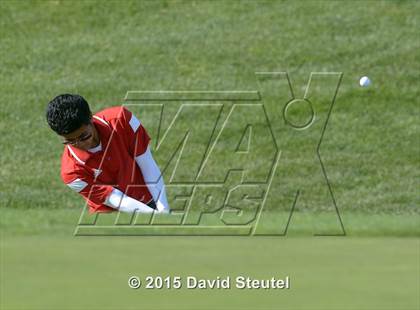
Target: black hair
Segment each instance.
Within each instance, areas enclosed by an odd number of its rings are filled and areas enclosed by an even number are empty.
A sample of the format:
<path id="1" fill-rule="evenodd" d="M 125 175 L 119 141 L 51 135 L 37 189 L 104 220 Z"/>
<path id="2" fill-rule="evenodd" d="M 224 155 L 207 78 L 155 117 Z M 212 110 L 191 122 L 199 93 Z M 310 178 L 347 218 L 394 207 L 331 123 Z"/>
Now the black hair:
<path id="1" fill-rule="evenodd" d="M 53 130 L 60 135 L 71 133 L 79 128 L 83 125 L 87 125 L 90 123 L 92 115 L 87 101 L 81 95 L 67 94 L 63 94 L 56 97 L 47 104 L 46 115 L 47 121 L 52 130 Z"/>

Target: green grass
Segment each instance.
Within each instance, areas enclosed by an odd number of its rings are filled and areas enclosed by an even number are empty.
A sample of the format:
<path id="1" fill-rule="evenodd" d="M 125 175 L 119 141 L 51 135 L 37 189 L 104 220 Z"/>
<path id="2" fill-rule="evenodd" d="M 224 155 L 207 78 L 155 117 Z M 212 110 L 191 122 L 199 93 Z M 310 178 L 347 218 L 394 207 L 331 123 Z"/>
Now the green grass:
<path id="1" fill-rule="evenodd" d="M 281 2 L 267 1 L 219 2 L 149 1 L 145 2 L 95 1 L 0 1 L 0 146 L 0 198 L 1 258 L 0 309 L 130 309 L 135 307 L 162 309 L 280 309 L 419 309 L 419 301 L 419 170 L 418 87 L 420 63 L 418 31 L 419 3 L 413 1 L 325 2 Z M 311 237 L 314 226 L 310 216 L 326 210 L 325 184 L 314 155 L 322 124 L 318 123 L 305 136 L 285 131 L 278 112 L 281 94 L 263 93 L 263 99 L 276 139 L 283 154 L 280 173 L 274 178 L 267 207 L 271 214 L 286 218 L 291 199 L 298 188 L 304 193 L 290 227 L 290 237 L 196 237 L 114 238 L 72 237 L 83 204 L 81 199 L 62 184 L 59 174 L 62 145 L 46 124 L 44 117 L 46 103 L 57 94 L 67 92 L 83 94 L 95 112 L 112 105 L 121 105 L 128 90 L 261 90 L 255 75 L 256 71 L 288 71 L 296 97 L 302 98 L 310 72 L 343 72 L 343 78 L 320 151 L 348 236 L 344 238 Z M 263 178 L 273 151 L 264 119 L 250 108 L 240 114 L 222 142 L 220 152 L 211 161 L 207 181 L 223 177 L 228 163 L 247 165 L 255 179 Z M 126 284 L 128 274 L 144 274 L 216 276 L 246 274 L 261 277 L 290 274 L 294 283 L 290 291 L 131 291 Z M 191 177 L 191 169 L 201 160 L 204 136 L 214 125 L 214 113 L 200 113 L 185 117 L 198 134 L 191 139 L 176 176 L 181 181 Z M 242 133 L 240 123 L 254 117 L 254 131 L 260 135 L 253 159 L 239 162 L 223 153 L 235 144 Z M 313 89 L 314 102 L 324 117 L 335 81 L 320 79 Z M 143 107 L 132 107 L 150 133 L 155 148 L 158 136 L 155 110 Z M 172 131 L 173 138 L 155 155 L 160 165 L 165 165 L 171 150 L 176 144 L 177 131 Z M 179 106 L 165 107 L 161 130 L 167 129 Z M 358 87 L 358 78 L 367 74 L 374 83 L 367 89 Z M 279 225 L 274 215 L 265 225 L 269 228 Z M 316 225 L 327 227 L 332 223 L 321 219 Z M 295 111 L 298 119 L 305 118 L 305 111 Z M 224 109 L 220 116 L 224 121 L 228 110 Z M 170 164 L 165 179 L 169 184 Z"/>
<path id="2" fill-rule="evenodd" d="M 233 309 L 352 309 L 418 309 L 419 269 L 418 263 L 419 247 L 418 239 L 408 238 L 322 238 L 318 239 L 296 238 L 261 238 L 256 241 L 251 238 L 228 237 L 220 238 L 196 237 L 126 238 L 122 237 L 108 238 L 97 237 L 77 238 L 58 236 L 11 237 L 2 241 L 3 262 L 7 267 L 2 270 L 3 280 L 8 284 L 2 288 L 2 308 L 7 309 Z M 132 274 L 143 278 L 147 276 L 195 276 L 209 279 L 228 276 L 234 277 L 242 275 L 260 279 L 290 276 L 292 287 L 288 290 L 189 290 L 184 287 L 179 290 L 133 290 L 128 288 L 127 281 Z"/>
<path id="3" fill-rule="evenodd" d="M 1 3 L 1 83 L 2 87 L 1 144 L 5 150 L 1 157 L 1 178 L 8 181 L 2 184 L 1 205 L 16 208 L 63 208 L 73 205 L 74 195 L 62 186 L 59 177 L 59 159 L 62 147 L 46 125 L 44 118 L 45 105 L 55 95 L 64 92 L 76 92 L 85 95 L 95 112 L 110 105 L 121 104 L 127 90 L 197 90 L 257 90 L 255 71 L 289 71 L 297 96 L 302 96 L 310 71 L 342 71 L 344 76 L 322 147 L 325 163 L 341 208 L 417 212 L 416 181 L 419 177 L 418 160 L 418 129 L 416 121 L 418 91 L 417 84 L 419 61 L 415 18 L 420 6 L 414 2 L 369 2 L 356 6 L 339 2 L 285 3 L 265 3 L 223 4 L 183 2 L 157 2 L 131 3 L 107 2 L 106 6 L 91 2 L 6 2 Z M 365 90 L 358 87 L 357 78 L 367 73 L 373 81 L 372 88 Z M 156 120 L 141 116 L 142 121 L 150 127 Z"/>
<path id="4" fill-rule="evenodd" d="M 42 236 L 53 235 L 70 236 L 74 233 L 81 214 L 81 209 L 64 209 L 51 211 L 47 210 L 36 210 L 32 209 L 24 210 L 3 209 L 0 221 L 0 226 L 4 237 L 11 238 L 14 236 Z M 346 212 L 341 214 L 346 231 L 347 237 L 418 237 L 420 234 L 420 217 L 403 214 L 367 214 L 363 212 Z M 308 212 L 295 212 L 292 216 L 287 232 L 286 236 L 278 238 L 297 237 L 307 237 L 311 236 L 315 233 L 314 228 L 324 228 L 325 231 L 333 232 L 337 230 L 336 222 L 325 220 L 321 222 L 314 222 L 316 214 Z M 279 226 L 284 230 L 284 225 L 290 213 L 281 212 L 272 212 L 270 215 L 272 219 L 264 224 L 267 229 Z M 97 225 L 98 226 L 114 225 L 117 213 L 99 215 Z M 204 218 L 200 226 L 211 223 L 215 223 L 220 226 L 222 224 L 212 217 Z"/>

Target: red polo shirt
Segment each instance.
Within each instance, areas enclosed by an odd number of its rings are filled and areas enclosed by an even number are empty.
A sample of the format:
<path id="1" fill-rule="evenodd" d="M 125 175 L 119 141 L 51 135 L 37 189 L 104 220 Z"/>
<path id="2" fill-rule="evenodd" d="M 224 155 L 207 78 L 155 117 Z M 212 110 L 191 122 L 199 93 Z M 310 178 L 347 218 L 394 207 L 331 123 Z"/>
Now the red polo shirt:
<path id="1" fill-rule="evenodd" d="M 92 119 L 94 125 L 99 133 L 102 149 L 95 153 L 81 150 L 69 145 L 65 147 L 62 157 L 61 175 L 64 182 L 71 188 L 82 195 L 86 199 L 90 212 L 109 212 L 115 210 L 103 204 L 105 200 L 111 192 L 114 186 L 129 196 L 146 204 L 151 201 L 152 197 L 146 186 L 140 169 L 136 163 L 135 158 L 146 151 L 150 138 L 138 119 L 124 107 L 112 107 L 95 114 Z"/>

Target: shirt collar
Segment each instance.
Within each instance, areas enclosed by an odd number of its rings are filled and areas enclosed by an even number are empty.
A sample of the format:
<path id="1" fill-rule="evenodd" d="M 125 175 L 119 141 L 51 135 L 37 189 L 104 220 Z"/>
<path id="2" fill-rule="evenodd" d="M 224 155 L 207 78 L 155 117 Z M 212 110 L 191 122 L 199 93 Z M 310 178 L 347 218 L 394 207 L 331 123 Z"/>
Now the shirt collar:
<path id="1" fill-rule="evenodd" d="M 106 146 L 112 131 L 111 127 L 107 121 L 95 115 L 92 118 L 93 124 L 98 131 L 100 137 L 100 141 L 102 146 Z M 70 153 L 77 162 L 84 165 L 89 159 L 90 157 L 102 152 L 93 153 L 86 151 L 67 145 L 67 147 Z"/>

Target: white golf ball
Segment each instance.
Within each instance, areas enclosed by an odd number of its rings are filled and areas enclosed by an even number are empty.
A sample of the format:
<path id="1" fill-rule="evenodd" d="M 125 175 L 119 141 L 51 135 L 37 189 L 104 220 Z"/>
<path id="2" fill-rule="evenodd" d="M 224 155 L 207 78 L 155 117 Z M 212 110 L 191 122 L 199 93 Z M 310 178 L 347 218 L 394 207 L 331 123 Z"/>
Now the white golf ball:
<path id="1" fill-rule="evenodd" d="M 362 76 L 364 77 L 361 77 L 359 82 L 360 86 L 365 87 L 369 86 L 371 83 L 370 79 L 366 76 Z"/>

